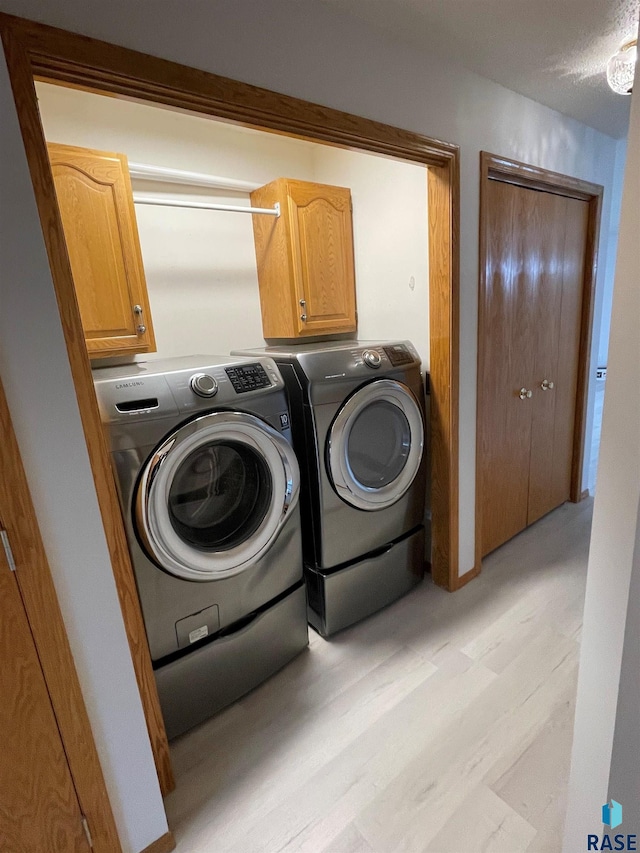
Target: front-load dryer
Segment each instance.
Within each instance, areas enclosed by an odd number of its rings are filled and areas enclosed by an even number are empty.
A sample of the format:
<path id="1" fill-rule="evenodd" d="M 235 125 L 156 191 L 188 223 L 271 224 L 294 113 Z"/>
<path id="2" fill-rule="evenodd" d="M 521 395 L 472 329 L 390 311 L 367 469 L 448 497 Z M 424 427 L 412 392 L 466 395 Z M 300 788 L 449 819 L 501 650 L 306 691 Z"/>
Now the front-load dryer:
<path id="1" fill-rule="evenodd" d="M 312 343 L 244 351 L 273 358 L 282 373 L 289 394 L 294 442 L 302 472 L 303 548 L 311 625 L 325 637 L 380 609 L 412 588 L 424 575 L 424 523 L 426 484 L 424 393 L 420 358 L 410 341 L 366 342 L 352 340 Z"/>
<path id="2" fill-rule="evenodd" d="M 293 658 L 308 644 L 299 508 L 299 469 L 291 443 L 289 413 L 283 382 L 275 363 L 269 358 L 238 359 L 200 356 L 94 369 L 94 382 L 102 419 L 110 438 L 112 459 L 161 705 L 169 738 L 180 734 L 244 694 Z"/>

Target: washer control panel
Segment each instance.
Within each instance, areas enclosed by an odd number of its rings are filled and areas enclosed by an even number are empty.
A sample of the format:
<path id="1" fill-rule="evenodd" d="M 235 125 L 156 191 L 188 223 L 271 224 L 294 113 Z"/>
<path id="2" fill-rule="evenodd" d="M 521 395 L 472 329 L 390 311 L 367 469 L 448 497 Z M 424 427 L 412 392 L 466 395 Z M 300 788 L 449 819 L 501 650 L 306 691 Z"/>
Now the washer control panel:
<path id="1" fill-rule="evenodd" d="M 247 392 L 270 387 L 272 384 L 262 364 L 256 363 L 227 367 L 224 369 L 236 393 L 240 394 Z"/>
<path id="2" fill-rule="evenodd" d="M 205 373 L 195 373 L 190 379 L 190 386 L 193 392 L 199 396 L 205 398 L 210 398 L 216 395 L 218 391 L 218 384 L 215 378 L 209 374 Z"/>
<path id="3" fill-rule="evenodd" d="M 392 366 L 400 366 L 413 363 L 415 357 L 404 344 L 385 345 L 383 349 L 389 360 Z"/>
<path id="4" fill-rule="evenodd" d="M 380 367 L 382 360 L 380 354 L 377 350 L 368 349 L 363 351 L 362 357 L 364 362 L 369 368 L 376 369 Z"/>
<path id="5" fill-rule="evenodd" d="M 216 407 L 236 405 L 239 394 L 247 394 L 243 404 L 251 409 L 252 401 L 284 389 L 284 383 L 275 362 L 266 356 L 251 359 L 199 355 L 158 360 L 114 367 L 100 367 L 93 370 L 94 382 L 102 419 L 105 423 L 128 423 L 132 421 L 144 422 L 182 415 L 187 416 Z M 275 403 L 279 412 L 284 410 L 281 402 Z"/>

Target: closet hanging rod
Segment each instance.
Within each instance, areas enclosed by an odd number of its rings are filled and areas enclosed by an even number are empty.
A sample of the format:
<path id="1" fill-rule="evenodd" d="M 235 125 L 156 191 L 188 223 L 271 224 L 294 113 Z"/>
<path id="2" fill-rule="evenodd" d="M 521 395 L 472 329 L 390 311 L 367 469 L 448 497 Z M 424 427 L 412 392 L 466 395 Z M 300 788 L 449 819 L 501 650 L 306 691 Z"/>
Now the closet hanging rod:
<path id="1" fill-rule="evenodd" d="M 134 193 L 133 197 L 135 204 L 140 204 L 164 206 L 211 210 L 245 213 L 270 215 L 279 217 L 280 213 L 280 206 L 277 202 L 273 208 L 260 208 L 204 202 L 191 201 L 167 197 L 158 197 L 151 195 L 147 195 Z"/>
<path id="2" fill-rule="evenodd" d="M 235 179 L 194 172 L 144 164 L 129 162 L 129 172 L 132 179 L 176 183 L 188 186 L 196 186 L 230 190 L 249 193 L 259 188 L 262 184 Z"/>

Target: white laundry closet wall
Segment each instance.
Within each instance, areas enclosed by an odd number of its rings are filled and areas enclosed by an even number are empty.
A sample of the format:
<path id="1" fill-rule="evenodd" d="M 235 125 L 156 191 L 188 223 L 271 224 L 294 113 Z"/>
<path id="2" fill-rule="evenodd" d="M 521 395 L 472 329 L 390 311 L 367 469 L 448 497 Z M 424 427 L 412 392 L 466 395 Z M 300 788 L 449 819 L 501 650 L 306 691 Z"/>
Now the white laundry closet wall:
<path id="1" fill-rule="evenodd" d="M 350 187 L 353 199 L 354 241 L 359 329 L 361 338 L 412 338 L 428 365 L 428 262 L 426 169 L 417 165 L 331 147 L 145 105 L 43 83 L 36 84 L 45 135 L 49 141 L 126 154 L 128 161 L 209 174 L 262 185 L 280 176 Z M 136 214 L 158 349 L 150 358 L 195 354 L 225 354 L 236 348 L 264 345 L 251 215 L 138 204 Z M 133 180 L 134 191 L 247 206 L 250 202 L 248 193 Z"/>

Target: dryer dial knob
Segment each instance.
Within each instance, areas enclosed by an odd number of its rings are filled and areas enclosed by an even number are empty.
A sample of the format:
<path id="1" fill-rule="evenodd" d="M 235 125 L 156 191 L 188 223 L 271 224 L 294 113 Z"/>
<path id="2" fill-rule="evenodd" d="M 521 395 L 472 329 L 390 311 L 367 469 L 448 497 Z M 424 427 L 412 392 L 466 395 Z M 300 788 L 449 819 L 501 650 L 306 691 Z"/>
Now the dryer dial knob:
<path id="1" fill-rule="evenodd" d="M 381 356 L 377 351 L 373 350 L 365 350 L 363 353 L 363 359 L 365 364 L 369 367 L 375 369 L 379 368 L 381 363 Z"/>
<path id="2" fill-rule="evenodd" d="M 197 373 L 192 376 L 190 380 L 190 387 L 194 393 L 201 397 L 208 398 L 215 396 L 218 391 L 218 385 L 216 379 L 209 374 L 201 373 Z"/>

